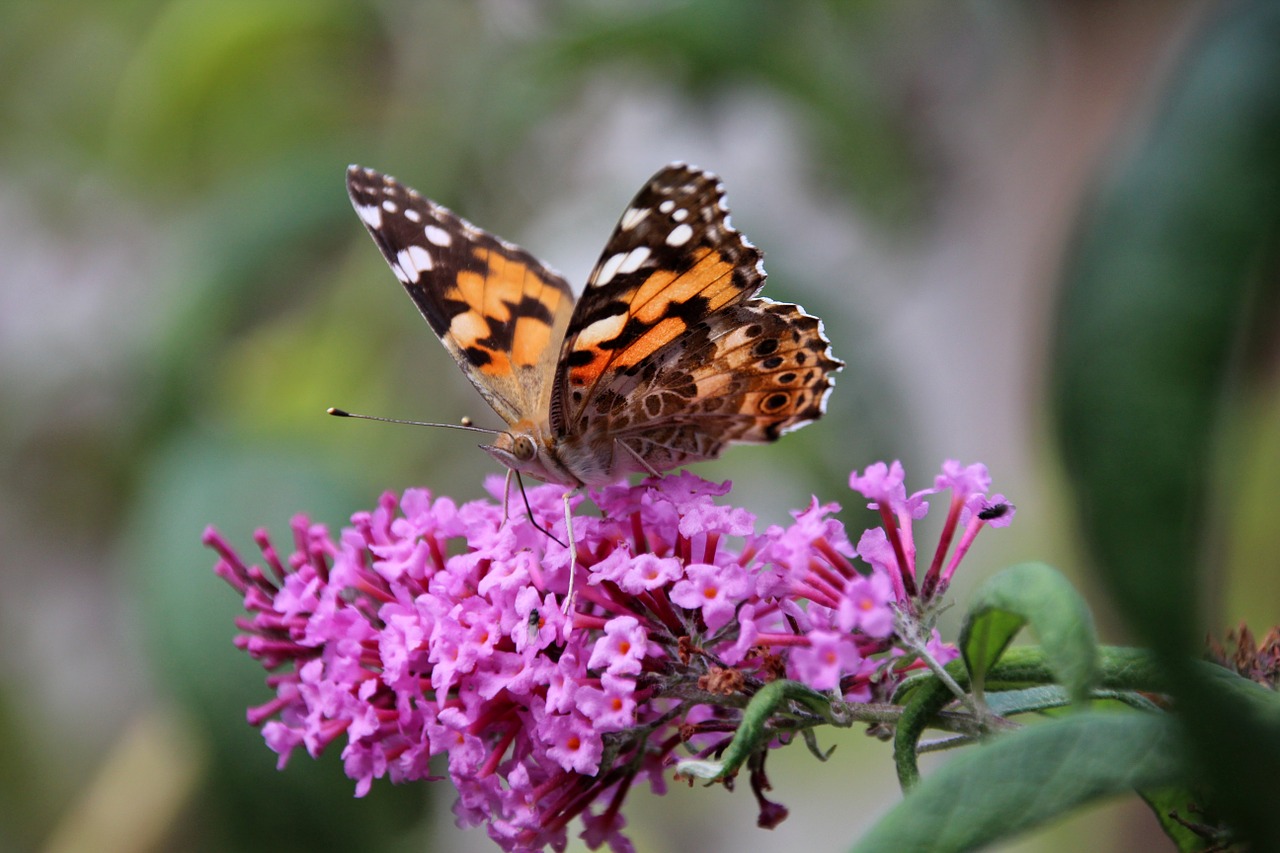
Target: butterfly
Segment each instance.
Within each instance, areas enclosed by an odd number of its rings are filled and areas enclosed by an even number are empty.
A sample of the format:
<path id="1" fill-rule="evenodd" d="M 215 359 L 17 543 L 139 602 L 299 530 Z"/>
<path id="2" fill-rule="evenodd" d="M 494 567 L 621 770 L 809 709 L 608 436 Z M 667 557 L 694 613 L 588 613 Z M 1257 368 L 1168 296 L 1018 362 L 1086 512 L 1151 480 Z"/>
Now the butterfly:
<path id="1" fill-rule="evenodd" d="M 732 442 L 769 442 L 820 417 L 842 362 L 832 356 L 821 322 L 798 307 L 756 296 L 766 280 L 760 252 L 730 225 L 723 187 L 715 174 L 676 162 L 655 173 L 626 208 L 578 298 L 566 280 L 525 250 L 476 227 L 389 176 L 358 166 L 348 167 L 347 186 L 355 210 L 422 315 L 481 395 L 508 426 L 484 449 L 511 471 L 572 488 L 610 484 L 630 473 L 656 474 L 717 456 Z"/>

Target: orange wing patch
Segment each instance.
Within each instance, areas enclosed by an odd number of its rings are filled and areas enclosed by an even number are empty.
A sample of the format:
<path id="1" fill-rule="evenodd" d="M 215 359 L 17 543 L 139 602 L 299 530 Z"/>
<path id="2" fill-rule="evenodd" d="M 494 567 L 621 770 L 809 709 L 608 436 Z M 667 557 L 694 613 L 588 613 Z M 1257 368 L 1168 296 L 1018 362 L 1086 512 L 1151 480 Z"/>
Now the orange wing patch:
<path id="1" fill-rule="evenodd" d="M 545 360 L 559 319 L 567 316 L 572 299 L 563 289 L 545 280 L 525 263 L 483 247 L 472 248 L 475 268 L 459 272 L 453 284 L 443 289 L 444 302 L 456 311 L 450 320 L 448 332 L 465 358 L 479 371 L 489 376 L 508 376 L 517 368 L 534 368 Z"/>
<path id="2" fill-rule="evenodd" d="M 743 289 L 734 282 L 735 266 L 719 253 L 702 249 L 689 268 L 682 272 L 659 268 L 650 273 L 630 294 L 617 294 L 611 305 L 620 311 L 594 321 L 578 334 L 569 355 L 568 381 L 573 388 L 592 385 L 608 371 L 624 370 L 637 364 L 687 331 L 691 324 L 743 298 Z"/>
<path id="3" fill-rule="evenodd" d="M 659 321 L 645 332 L 632 344 L 614 358 L 608 366 L 614 369 L 620 369 L 636 365 L 666 344 L 676 339 L 688 329 L 688 324 L 683 320 L 676 317 L 668 317 Z"/>
<path id="4" fill-rule="evenodd" d="M 720 253 L 704 250 L 696 255 L 694 265 L 684 273 L 678 274 L 668 270 L 657 270 L 637 289 L 632 299 L 631 314 L 642 322 L 652 323 L 670 315 L 674 303 L 686 302 L 696 296 L 705 298 L 708 311 L 715 311 L 734 300 L 740 293 L 731 280 L 734 268 Z"/>

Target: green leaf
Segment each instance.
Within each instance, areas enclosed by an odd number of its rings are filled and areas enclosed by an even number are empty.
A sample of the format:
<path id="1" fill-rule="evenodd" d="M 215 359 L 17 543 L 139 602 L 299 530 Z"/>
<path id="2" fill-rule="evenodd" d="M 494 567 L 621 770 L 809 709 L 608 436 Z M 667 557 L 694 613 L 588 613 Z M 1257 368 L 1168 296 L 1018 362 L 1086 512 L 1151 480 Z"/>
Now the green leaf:
<path id="1" fill-rule="evenodd" d="M 371 96 L 361 62 L 373 51 L 376 19 L 358 5 L 332 0 L 278 0 L 269 4 L 246 0 L 175 0 L 161 5 L 120 80 L 108 137 L 115 161 L 128 171 L 135 186 L 148 186 L 172 196 L 176 190 L 215 186 L 221 180 L 279 167 L 318 148 L 326 150 L 336 136 L 347 139 L 354 147 L 362 136 L 352 133 L 345 113 Z"/>
<path id="2" fill-rule="evenodd" d="M 990 669 L 999 659 L 1016 633 L 1028 623 L 1035 630 L 1050 667 L 1076 703 L 1085 703 L 1098 675 L 1097 639 L 1091 615 L 1083 599 L 1062 574 L 1042 563 L 1027 563 L 1011 567 L 988 579 L 974 594 L 960 637 L 960 648 L 976 690 L 980 690 Z"/>
<path id="3" fill-rule="evenodd" d="M 970 850 L 1017 834 L 1092 801 L 1140 787 L 1149 789 L 1183 782 L 1183 769 L 1173 723 L 1164 716 L 1086 711 L 1016 731 L 956 757 L 918 785 L 852 848 L 857 853 L 928 851 L 935 853 Z"/>
<path id="4" fill-rule="evenodd" d="M 894 733 L 894 761 L 900 785 L 905 792 L 918 784 L 920 776 L 917 764 L 917 744 L 926 729 L 939 723 L 938 714 L 955 698 L 942 682 L 930 673 L 922 673 L 906 680 L 895 693 L 891 701 L 904 707 Z M 1131 705 L 1141 704 L 1145 710 L 1153 709 L 1150 702 L 1142 703 L 1133 691 L 1164 691 L 1167 685 L 1167 678 L 1150 653 L 1143 650 L 1103 646 L 1099 651 L 1099 696 L 1117 699 Z M 1053 685 L 1057 677 L 1043 649 L 1032 646 L 1016 646 L 1008 649 L 987 675 L 988 686 L 993 692 L 992 709 L 1004 713 L 997 705 L 1004 702 L 1003 692 L 1017 693 Z M 1264 705 L 1262 695 L 1270 693 L 1215 665 L 1204 664 L 1199 668 L 1205 677 L 1219 681 L 1242 696 L 1251 697 L 1254 704 Z M 968 688 L 969 675 L 961 660 L 954 660 L 945 668 L 961 687 Z"/>
<path id="5" fill-rule="evenodd" d="M 733 776 L 752 754 L 764 749 L 777 734 L 769 725 L 775 714 L 787 704 L 794 702 L 826 718 L 828 722 L 839 723 L 833 714 L 830 698 L 799 682 L 782 679 L 765 684 L 752 698 L 743 712 L 742 719 L 733 738 L 718 760 L 700 760 L 692 759 L 679 762 L 677 771 L 690 776 L 715 780 Z"/>
<path id="6" fill-rule="evenodd" d="M 1146 801 L 1168 837 L 1173 841 L 1180 853 L 1198 853 L 1207 849 L 1215 842 L 1193 832 L 1186 826 L 1173 819 L 1172 815 L 1177 814 L 1185 820 L 1204 823 L 1204 816 L 1190 812 L 1190 806 L 1198 804 L 1199 799 L 1187 788 L 1178 786 L 1139 792 L 1140 796 Z"/>
<path id="7" fill-rule="evenodd" d="M 1045 686 L 1014 690 L 990 692 L 985 696 L 988 709 L 999 716 L 1007 717 L 1019 714 L 1037 712 L 1065 706 L 1071 703 L 1071 696 L 1059 686 Z"/>
<path id="8" fill-rule="evenodd" d="M 894 762 L 900 786 L 905 792 L 919 783 L 920 776 L 917 763 L 917 743 L 926 728 L 940 711 L 955 697 L 937 676 L 929 675 L 927 679 L 912 688 L 908 701 L 903 702 L 903 712 L 894 730 Z M 950 674 L 964 685 L 968 676 L 960 661 L 952 661 L 946 668 Z"/>
<path id="9" fill-rule="evenodd" d="M 1260 267 L 1275 251 L 1280 215 L 1280 84 L 1280 8 L 1272 3 L 1230 3 L 1174 76 L 1165 101 L 1150 128 L 1104 178 L 1067 265 L 1056 352 L 1056 408 L 1065 466 L 1077 495 L 1086 536 L 1102 569 L 1100 576 L 1144 636 L 1159 649 L 1191 654 L 1201 640 L 1196 563 L 1205 552 L 1200 543 L 1210 519 L 1210 465 L 1220 413 L 1241 349 L 1238 339 L 1262 286 L 1280 281 Z"/>

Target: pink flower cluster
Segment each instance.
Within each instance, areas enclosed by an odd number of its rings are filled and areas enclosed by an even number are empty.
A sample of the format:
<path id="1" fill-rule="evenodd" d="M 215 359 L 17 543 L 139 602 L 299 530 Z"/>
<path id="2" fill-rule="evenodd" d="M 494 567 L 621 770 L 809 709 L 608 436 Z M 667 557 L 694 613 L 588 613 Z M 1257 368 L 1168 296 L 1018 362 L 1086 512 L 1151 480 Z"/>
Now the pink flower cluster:
<path id="1" fill-rule="evenodd" d="M 923 612 L 944 590 L 978 528 L 1009 523 L 1013 509 L 999 496 L 988 498 L 986 468 L 948 462 L 932 489 L 906 496 L 901 465 L 876 464 L 850 481 L 885 521 L 851 546 L 833 505 L 814 502 L 789 524 L 758 531 L 752 513 L 717 502 L 729 489 L 686 473 L 591 493 L 601 516 L 574 516 L 577 586 L 567 614 L 569 551 L 522 517 L 504 520 L 500 504 L 485 500 L 462 505 L 419 489 L 384 495 L 375 511 L 358 513 L 335 539 L 327 528 L 299 517 L 293 521 L 294 553 L 282 560 L 263 530 L 255 534 L 267 569 L 245 563 L 215 529 L 206 530 L 205 542 L 219 553 L 216 571 L 245 598 L 237 644 L 267 668 L 274 699 L 248 712 L 283 765 L 300 744 L 314 756 L 345 735 L 344 766 L 362 796 L 378 776 L 397 782 L 431 778 L 428 759 L 444 753 L 458 796 L 454 811 L 460 826 L 483 825 L 504 850 L 564 849 L 568 822 L 582 815 L 587 845 L 630 851 L 621 805 L 640 775 L 659 793 L 678 746 L 698 757 L 717 754 L 731 739 L 745 699 L 770 680 L 788 677 L 849 703 L 880 697 L 919 660 L 895 647 L 895 619 Z M 926 495 L 944 489 L 953 492 L 941 545 L 923 577 L 917 577 L 911 524 L 928 510 Z M 527 492 L 536 519 L 557 538 L 567 543 L 560 487 L 542 485 Z M 753 776 L 763 815 L 776 823 L 786 810 L 765 800 Z M 929 651 L 943 663 L 956 653 L 935 635 Z M 948 563 L 944 558 L 957 529 L 962 540 Z"/>

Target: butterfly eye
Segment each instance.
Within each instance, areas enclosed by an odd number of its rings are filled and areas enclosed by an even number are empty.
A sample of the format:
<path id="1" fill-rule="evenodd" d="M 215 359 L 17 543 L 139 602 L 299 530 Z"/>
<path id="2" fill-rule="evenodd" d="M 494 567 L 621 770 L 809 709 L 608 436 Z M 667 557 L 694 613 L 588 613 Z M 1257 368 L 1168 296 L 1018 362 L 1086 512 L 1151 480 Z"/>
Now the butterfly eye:
<path id="1" fill-rule="evenodd" d="M 519 461 L 526 462 L 532 460 L 536 454 L 535 446 L 532 440 L 527 436 L 522 435 L 515 437 L 512 447 L 512 453 Z"/>

